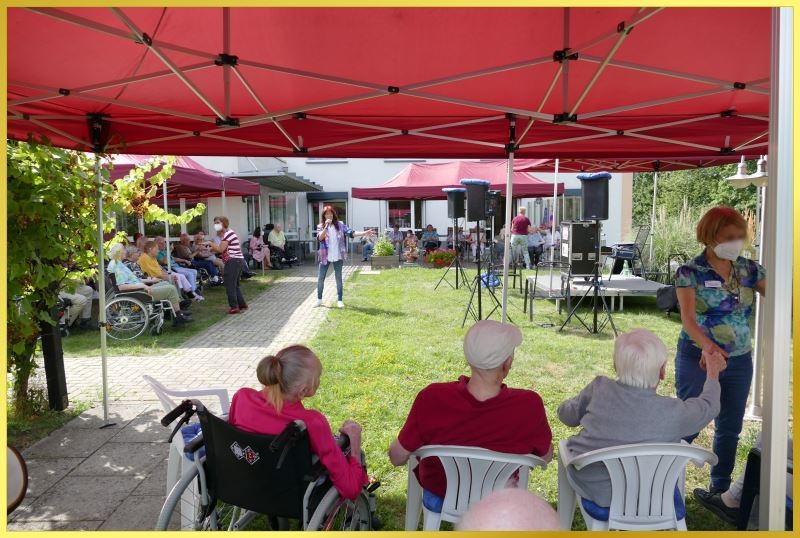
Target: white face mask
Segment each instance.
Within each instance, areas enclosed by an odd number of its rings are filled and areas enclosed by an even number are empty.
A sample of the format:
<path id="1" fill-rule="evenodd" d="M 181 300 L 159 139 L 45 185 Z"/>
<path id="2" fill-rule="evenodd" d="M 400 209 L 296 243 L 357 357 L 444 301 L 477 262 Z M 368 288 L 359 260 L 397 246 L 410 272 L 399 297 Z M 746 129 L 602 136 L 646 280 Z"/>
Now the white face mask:
<path id="1" fill-rule="evenodd" d="M 220 223 L 215 223 L 214 226 L 215 231 L 220 231 L 223 229 L 223 225 Z"/>
<path id="2" fill-rule="evenodd" d="M 732 241 L 721 243 L 713 247 L 714 252 L 719 258 L 732 261 L 737 259 L 744 245 L 744 240 L 735 240 Z"/>

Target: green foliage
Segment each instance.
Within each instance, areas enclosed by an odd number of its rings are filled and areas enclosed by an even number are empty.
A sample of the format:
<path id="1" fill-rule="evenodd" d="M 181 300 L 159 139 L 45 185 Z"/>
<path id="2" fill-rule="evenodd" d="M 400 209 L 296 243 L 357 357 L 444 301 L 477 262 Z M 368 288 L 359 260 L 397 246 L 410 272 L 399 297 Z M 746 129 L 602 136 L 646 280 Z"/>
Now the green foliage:
<path id="1" fill-rule="evenodd" d="M 733 188 L 725 178 L 736 173 L 736 163 L 722 166 L 659 173 L 656 201 L 656 207 L 664 207 L 667 217 L 678 218 L 686 202 L 691 206 L 697 208 L 724 205 L 733 207 L 740 211 L 756 211 L 756 187 L 752 186 L 742 189 Z M 653 184 L 653 172 L 634 174 L 632 219 L 634 225 L 649 224 L 652 206 Z M 755 161 L 748 161 L 748 173 L 755 172 Z"/>
<path id="2" fill-rule="evenodd" d="M 395 256 L 395 251 L 394 247 L 391 242 L 388 238 L 388 236 L 385 232 L 376 242 L 374 248 L 373 255 L 378 256 Z"/>
<path id="3" fill-rule="evenodd" d="M 702 245 L 696 241 L 696 225 L 705 210 L 704 208 L 693 208 L 687 204 L 682 207 L 678 216 L 669 215 L 664 207 L 657 209 L 655 225 L 652 236 L 653 246 L 653 259 L 649 266 L 658 272 L 674 272 L 669 266 L 669 258 L 678 256 L 677 262 L 681 263 L 699 254 L 702 249 Z"/>
<path id="4" fill-rule="evenodd" d="M 165 215 L 163 210 L 149 203 L 149 198 L 155 195 L 158 186 L 173 173 L 172 160 L 166 158 L 164 167 L 147 180 L 143 176 L 159 165 L 156 159 L 141 168 L 135 169 L 124 179 L 109 185 L 107 168 L 101 168 L 103 180 L 99 186 L 95 172 L 96 156 L 52 147 L 48 142 L 33 140 L 26 142 L 7 141 L 7 229 L 10 240 L 7 244 L 8 319 L 7 330 L 7 371 L 13 373 L 14 411 L 25 416 L 30 405 L 28 381 L 36 366 L 34 355 L 42 323 L 53 324 L 50 315 L 61 289 L 73 290 L 76 285 L 96 275 L 98 235 L 96 220 L 98 191 L 102 194 L 105 212 L 105 232 L 112 231 L 114 224 L 111 213 L 129 212 L 142 215 L 147 221 L 166 218 L 171 222 L 187 222 L 197 213 L 206 209 L 202 205 L 182 215 Z M 107 243 L 122 242 L 124 234 L 119 234 Z"/>

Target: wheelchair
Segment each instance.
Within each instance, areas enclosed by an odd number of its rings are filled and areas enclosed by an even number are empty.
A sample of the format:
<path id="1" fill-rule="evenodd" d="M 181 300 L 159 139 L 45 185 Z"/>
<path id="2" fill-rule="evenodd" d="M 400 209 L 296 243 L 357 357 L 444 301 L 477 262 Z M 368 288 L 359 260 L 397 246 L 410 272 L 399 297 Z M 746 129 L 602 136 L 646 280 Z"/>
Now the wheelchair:
<path id="1" fill-rule="evenodd" d="M 165 312 L 174 318 L 175 313 L 169 301 L 157 301 L 144 291 L 121 291 L 118 287 L 113 273 L 107 273 L 106 278 L 106 330 L 109 337 L 118 340 L 128 340 L 136 338 L 142 334 L 149 328 L 152 335 L 160 335 L 163 330 Z"/>
<path id="2" fill-rule="evenodd" d="M 364 489 L 356 500 L 350 501 L 341 497 L 321 464 L 312 454 L 305 424 L 301 421 L 290 422 L 279 435 L 261 435 L 240 430 L 206 410 L 199 400 L 185 400 L 161 420 L 161 425 L 168 426 L 181 416 L 169 439 L 170 443 L 174 435 L 183 435 L 182 426 L 197 416 L 201 432 L 185 444 L 184 453 L 193 463 L 169 492 L 158 518 L 155 530 L 243 530 L 256 519 L 266 517 L 274 530 L 287 530 L 289 519 L 298 520 L 303 530 L 333 530 L 372 531 L 374 504 L 373 492 L 380 484 L 376 482 Z M 339 444 L 346 453 L 348 448 L 346 436 Z"/>

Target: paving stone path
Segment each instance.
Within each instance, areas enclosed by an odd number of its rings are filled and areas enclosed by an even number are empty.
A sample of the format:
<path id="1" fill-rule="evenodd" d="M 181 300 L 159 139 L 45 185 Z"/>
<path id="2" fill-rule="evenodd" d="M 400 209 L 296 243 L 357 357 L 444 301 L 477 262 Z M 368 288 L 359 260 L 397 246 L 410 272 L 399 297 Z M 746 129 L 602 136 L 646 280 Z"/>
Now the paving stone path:
<path id="1" fill-rule="evenodd" d="M 103 429 L 103 409 L 99 399 L 101 392 L 101 369 L 99 357 L 67 358 L 65 362 L 70 399 L 96 401 L 97 405 L 23 452 L 30 474 L 29 489 L 23 504 L 9 517 L 8 530 L 151 530 L 166 494 L 165 482 L 168 432 L 158 422 L 163 412 L 154 394 L 142 379 L 143 374 L 150 375 L 169 387 L 182 388 L 223 385 L 230 393 L 243 386 L 256 386 L 254 367 L 260 358 L 289 344 L 308 341 L 326 319 L 328 308 L 316 308 L 316 265 L 308 264 L 292 270 L 262 294 L 249 302 L 250 309 L 241 315 L 229 316 L 186 342 L 179 348 L 162 356 L 134 357 L 108 357 L 110 419 L 116 425 Z M 335 305 L 335 285 L 331 271 L 325 287 L 324 304 Z M 348 278 L 360 265 L 345 265 L 343 277 Z"/>

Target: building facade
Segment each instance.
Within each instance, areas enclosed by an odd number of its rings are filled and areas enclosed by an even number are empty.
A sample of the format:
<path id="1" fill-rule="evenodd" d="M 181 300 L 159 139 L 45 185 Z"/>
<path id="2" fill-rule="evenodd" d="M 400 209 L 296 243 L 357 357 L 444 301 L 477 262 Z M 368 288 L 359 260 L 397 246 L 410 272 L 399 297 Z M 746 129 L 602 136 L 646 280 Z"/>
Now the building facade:
<path id="1" fill-rule="evenodd" d="M 447 218 L 447 201 L 376 201 L 356 199 L 351 196 L 351 188 L 374 186 L 384 183 L 412 162 L 443 162 L 445 160 L 285 158 L 192 157 L 209 169 L 228 175 L 260 182 L 261 197 L 208 199 L 205 227 L 207 231 L 213 216 L 224 213 L 230 218 L 232 227 L 243 235 L 249 235 L 255 227 L 268 223 L 280 223 L 290 239 L 310 239 L 323 207 L 329 204 L 335 206 L 341 218 L 357 231 L 371 226 L 383 230 L 397 223 L 403 229 L 420 229 L 431 223 L 443 235 L 452 222 Z M 632 173 L 614 173 L 609 185 L 609 219 L 603 223 L 603 237 L 607 245 L 631 238 L 631 217 Z M 560 220 L 580 220 L 581 201 L 580 183 L 575 174 L 559 174 L 559 180 L 565 184 L 564 196 L 559 198 L 556 219 Z M 516 202 L 525 206 L 532 221 L 539 224 L 547 224 L 553 212 L 552 198 L 522 199 Z M 536 177 L 546 182 L 554 181 L 553 173 L 534 173 Z"/>

